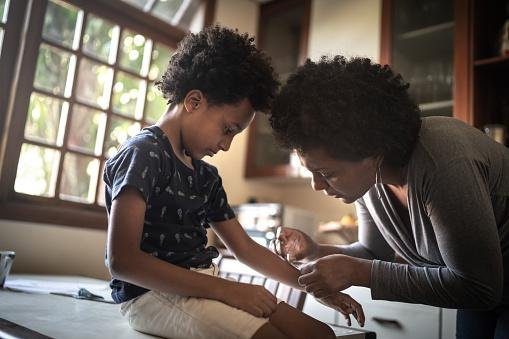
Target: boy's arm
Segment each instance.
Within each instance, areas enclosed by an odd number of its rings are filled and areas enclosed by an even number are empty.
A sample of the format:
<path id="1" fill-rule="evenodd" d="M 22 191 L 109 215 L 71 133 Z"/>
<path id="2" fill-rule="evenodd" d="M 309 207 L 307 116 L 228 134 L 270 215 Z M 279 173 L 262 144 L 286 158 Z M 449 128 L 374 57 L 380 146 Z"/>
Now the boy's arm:
<path id="1" fill-rule="evenodd" d="M 253 241 L 246 233 L 236 218 L 225 221 L 213 223 L 213 228 L 223 242 L 233 253 L 238 260 L 248 265 L 263 274 L 293 287 L 303 290 L 305 288 L 299 285 L 297 281 L 300 273 L 297 269 L 266 248 Z M 348 323 L 350 323 L 349 314 L 353 314 L 362 327 L 364 324 L 364 314 L 361 305 L 347 294 L 340 293 L 336 293 L 321 301 L 325 304 L 336 309 L 343 314 Z"/>
<path id="2" fill-rule="evenodd" d="M 275 307 L 275 298 L 265 289 L 255 285 L 243 284 L 196 272 L 173 265 L 140 250 L 140 243 L 146 207 L 146 203 L 138 190 L 131 187 L 125 187 L 113 202 L 109 218 L 107 255 L 109 270 L 114 277 L 149 289 L 186 296 L 214 299 L 244 310 L 256 316 L 269 315 Z"/>
<path id="3" fill-rule="evenodd" d="M 238 260 L 259 272 L 269 277 L 282 282 L 285 284 L 302 290 L 304 288 L 298 284 L 299 270 L 294 267 L 266 248 L 258 244 L 249 237 L 236 218 L 220 222 L 214 222 L 212 225 L 213 229 L 223 242 Z"/>

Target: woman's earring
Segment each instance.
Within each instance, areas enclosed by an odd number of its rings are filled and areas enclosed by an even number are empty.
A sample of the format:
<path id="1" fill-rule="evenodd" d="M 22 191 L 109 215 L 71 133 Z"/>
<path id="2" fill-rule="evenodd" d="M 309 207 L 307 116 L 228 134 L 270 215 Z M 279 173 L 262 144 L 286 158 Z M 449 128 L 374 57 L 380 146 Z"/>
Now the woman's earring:
<path id="1" fill-rule="evenodd" d="M 382 166 L 378 165 L 375 171 L 375 185 L 377 192 L 379 201 L 381 199 L 381 195 L 379 187 L 379 184 L 383 184 L 382 181 L 381 171 L 380 167 Z"/>

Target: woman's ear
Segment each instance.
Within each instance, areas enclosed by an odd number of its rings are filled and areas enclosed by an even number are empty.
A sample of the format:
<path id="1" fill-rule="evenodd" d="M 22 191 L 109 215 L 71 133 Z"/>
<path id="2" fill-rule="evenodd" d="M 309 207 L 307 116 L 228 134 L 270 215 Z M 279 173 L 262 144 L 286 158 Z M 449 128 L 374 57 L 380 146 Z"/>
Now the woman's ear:
<path id="1" fill-rule="evenodd" d="M 203 93 L 199 90 L 192 90 L 190 91 L 189 91 L 184 99 L 184 106 L 186 111 L 191 113 L 199 109 L 204 103 L 205 99 Z"/>

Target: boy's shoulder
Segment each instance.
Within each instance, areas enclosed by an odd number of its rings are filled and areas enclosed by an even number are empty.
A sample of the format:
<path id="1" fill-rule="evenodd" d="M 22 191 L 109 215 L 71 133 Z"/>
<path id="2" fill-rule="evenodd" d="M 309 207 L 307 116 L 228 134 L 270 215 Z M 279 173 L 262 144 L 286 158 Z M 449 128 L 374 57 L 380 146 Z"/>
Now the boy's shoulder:
<path id="1" fill-rule="evenodd" d="M 145 128 L 127 140 L 120 148 L 117 154 L 128 152 L 135 150 L 140 150 L 148 154 L 156 154 L 162 156 L 164 155 L 165 157 L 172 158 L 172 152 L 170 144 L 169 146 L 169 141 L 162 132 L 158 133 L 158 129 L 153 126 Z"/>
<path id="2" fill-rule="evenodd" d="M 120 151 L 131 147 L 136 147 L 144 149 L 158 150 L 163 148 L 163 145 L 161 137 L 155 133 L 151 128 L 145 128 L 139 132 L 135 135 L 130 138 L 124 143 L 120 149 Z"/>
<path id="3" fill-rule="evenodd" d="M 124 142 L 116 154 L 107 160 L 106 165 L 111 166 L 119 161 L 123 163 L 125 158 L 139 157 L 140 155 L 149 156 L 161 160 L 171 158 L 171 150 L 168 150 L 167 147 L 162 139 L 159 135 L 149 128 L 145 128 Z"/>

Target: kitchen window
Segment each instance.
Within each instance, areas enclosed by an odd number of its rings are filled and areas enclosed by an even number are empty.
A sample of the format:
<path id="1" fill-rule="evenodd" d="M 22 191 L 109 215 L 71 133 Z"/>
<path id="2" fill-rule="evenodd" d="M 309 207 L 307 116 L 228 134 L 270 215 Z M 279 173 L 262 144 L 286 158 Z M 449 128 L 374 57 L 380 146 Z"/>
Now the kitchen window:
<path id="1" fill-rule="evenodd" d="M 9 82 L 2 82 L 1 92 L 10 93 L 9 97 L 2 96 L 0 102 L 4 132 L 0 186 L 0 218 L 105 229 L 106 225 L 102 171 L 105 161 L 116 153 L 119 146 L 145 126 L 153 124 L 166 109 L 166 102 L 153 83 L 164 73 L 172 51 L 188 29 L 199 30 L 203 27 L 205 18 L 210 18 L 210 4 L 201 0 L 108 0 L 32 0 L 0 0 L 0 43 L 2 62 L 6 50 L 11 50 L 11 66 L 0 69 L 9 78 Z M 8 25 L 10 12 L 18 14 L 17 27 Z M 18 39 L 1 39 L 17 29 Z"/>

